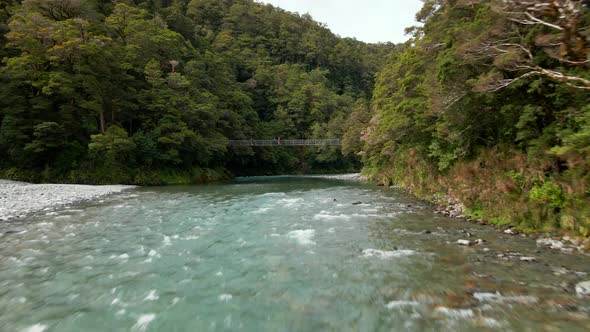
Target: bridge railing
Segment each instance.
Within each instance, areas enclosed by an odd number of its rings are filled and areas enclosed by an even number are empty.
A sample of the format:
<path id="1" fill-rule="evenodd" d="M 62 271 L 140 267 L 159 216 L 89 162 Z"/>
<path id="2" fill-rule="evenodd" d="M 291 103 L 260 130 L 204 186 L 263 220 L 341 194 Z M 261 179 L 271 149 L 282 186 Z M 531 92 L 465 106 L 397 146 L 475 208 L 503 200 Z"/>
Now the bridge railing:
<path id="1" fill-rule="evenodd" d="M 272 140 L 230 140 L 230 146 L 237 147 L 267 146 L 337 146 L 341 145 L 341 140 L 339 139 L 277 139 Z"/>

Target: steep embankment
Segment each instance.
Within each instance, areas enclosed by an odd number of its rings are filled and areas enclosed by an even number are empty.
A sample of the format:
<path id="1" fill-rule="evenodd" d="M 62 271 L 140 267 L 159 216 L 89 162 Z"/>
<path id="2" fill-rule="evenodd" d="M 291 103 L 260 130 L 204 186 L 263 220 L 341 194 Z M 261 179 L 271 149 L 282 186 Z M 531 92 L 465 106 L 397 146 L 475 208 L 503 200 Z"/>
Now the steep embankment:
<path id="1" fill-rule="evenodd" d="M 499 6 L 493 1 L 447 2 L 427 1 L 418 16 L 424 24 L 424 28 L 415 28 L 415 38 L 400 52 L 395 52 L 379 75 L 374 93 L 372 114 L 354 113 L 351 121 L 363 127 L 361 139 L 348 139 L 345 149 L 362 154 L 365 164 L 365 172 L 374 180 L 384 184 L 397 184 L 415 195 L 431 200 L 447 195 L 466 207 L 465 213 L 475 219 L 486 219 L 499 226 L 515 226 L 524 231 L 562 232 L 590 236 L 590 138 L 590 74 L 588 58 L 590 12 L 581 1 L 555 1 L 563 15 L 556 15 L 556 8 L 548 7 L 541 11 L 517 1 L 508 1 Z"/>

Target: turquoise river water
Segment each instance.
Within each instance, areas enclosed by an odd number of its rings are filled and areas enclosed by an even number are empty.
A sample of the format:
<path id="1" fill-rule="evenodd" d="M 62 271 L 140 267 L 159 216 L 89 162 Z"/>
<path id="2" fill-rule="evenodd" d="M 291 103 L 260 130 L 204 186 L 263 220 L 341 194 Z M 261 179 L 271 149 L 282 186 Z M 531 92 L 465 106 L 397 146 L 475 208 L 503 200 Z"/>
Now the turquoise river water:
<path id="1" fill-rule="evenodd" d="M 590 300 L 576 296 L 573 285 L 590 277 L 589 257 L 565 254 L 537 246 L 533 239 L 503 234 L 494 229 L 437 216 L 429 206 L 400 193 L 348 180 L 319 177 L 243 178 L 227 184 L 137 189 L 99 201 L 37 216 L 0 226 L 0 230 L 19 228 L 0 237 L 0 331 L 466 331 L 590 331 Z M 456 245 L 458 239 L 486 239 L 485 244 L 468 247 Z M 535 257 L 535 262 L 521 262 L 518 255 Z"/>

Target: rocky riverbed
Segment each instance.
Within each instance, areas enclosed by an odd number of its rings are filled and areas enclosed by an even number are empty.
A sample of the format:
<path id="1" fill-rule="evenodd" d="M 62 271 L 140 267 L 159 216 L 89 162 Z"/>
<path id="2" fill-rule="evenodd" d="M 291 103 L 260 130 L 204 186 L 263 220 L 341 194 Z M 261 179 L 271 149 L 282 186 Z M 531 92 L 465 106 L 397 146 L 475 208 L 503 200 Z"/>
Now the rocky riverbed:
<path id="1" fill-rule="evenodd" d="M 436 213 L 444 216 L 482 225 L 487 225 L 495 227 L 502 233 L 513 236 L 530 237 L 536 238 L 537 245 L 566 253 L 571 253 L 590 254 L 588 250 L 590 247 L 590 239 L 575 238 L 568 236 L 562 236 L 546 234 L 532 234 L 528 235 L 520 232 L 514 227 L 499 227 L 490 223 L 486 220 L 480 219 L 475 220 L 470 217 L 465 215 L 466 208 L 459 200 L 449 195 L 442 195 L 438 194 L 433 196 L 425 201 L 432 203 Z M 460 239 L 457 243 L 460 245 L 468 245 L 479 244 L 475 241 Z M 400 187 L 393 186 L 390 188 L 401 189 Z"/>
<path id="2" fill-rule="evenodd" d="M 47 184 L 32 184 L 28 183 L 4 180 L 0 180 L 0 221 L 6 221 L 14 219 L 22 218 L 33 213 L 44 211 L 50 212 L 56 209 L 72 204 L 95 200 L 105 196 L 118 193 L 135 188 L 134 186 L 115 185 L 101 186 L 79 185 Z"/>
<path id="3" fill-rule="evenodd" d="M 202 186 L 178 186 L 141 188 L 109 197 L 99 198 L 78 208 L 56 209 L 0 225 L 0 277 L 3 291 L 0 295 L 0 326 L 7 331 L 62 331 L 99 330 L 106 325 L 112 330 L 208 330 L 212 327 L 258 331 L 279 330 L 288 324 L 298 330 L 329 330 L 536 331 L 590 331 L 590 268 L 587 255 L 561 250 L 560 243 L 474 223 L 461 222 L 433 212 L 431 205 L 397 191 L 384 190 L 355 181 L 316 177 L 264 177 L 238 179 L 231 183 Z"/>

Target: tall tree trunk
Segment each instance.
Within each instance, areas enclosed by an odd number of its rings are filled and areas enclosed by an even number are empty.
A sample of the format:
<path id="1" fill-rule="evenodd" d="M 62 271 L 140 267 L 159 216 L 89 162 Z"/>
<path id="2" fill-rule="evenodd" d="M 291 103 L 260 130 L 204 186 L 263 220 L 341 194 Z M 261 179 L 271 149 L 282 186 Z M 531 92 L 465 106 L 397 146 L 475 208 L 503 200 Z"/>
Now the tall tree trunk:
<path id="1" fill-rule="evenodd" d="M 100 128 L 101 134 L 104 134 L 105 130 L 105 124 L 104 111 L 101 110 L 99 114 L 100 120 Z"/>

